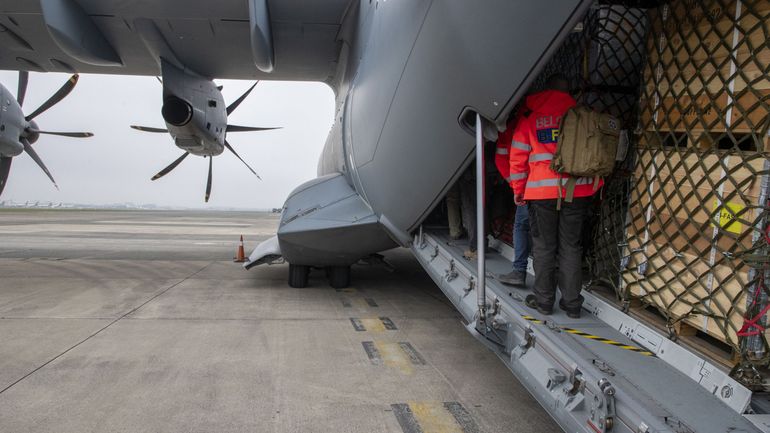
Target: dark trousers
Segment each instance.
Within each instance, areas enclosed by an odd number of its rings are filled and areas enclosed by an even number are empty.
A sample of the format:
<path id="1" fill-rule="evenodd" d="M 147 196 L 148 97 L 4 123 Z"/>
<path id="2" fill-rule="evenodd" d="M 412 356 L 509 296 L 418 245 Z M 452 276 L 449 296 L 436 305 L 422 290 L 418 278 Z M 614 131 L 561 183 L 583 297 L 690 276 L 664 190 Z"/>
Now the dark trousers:
<path id="1" fill-rule="evenodd" d="M 582 287 L 582 232 L 592 201 L 591 197 L 575 198 L 572 203 L 562 202 L 561 210 L 557 210 L 557 200 L 529 200 L 530 221 L 533 244 L 533 262 L 535 274 L 534 292 L 538 304 L 549 309 L 554 306 L 557 283 L 562 295 L 562 303 L 568 310 L 580 310 L 584 298 L 580 294 Z"/>

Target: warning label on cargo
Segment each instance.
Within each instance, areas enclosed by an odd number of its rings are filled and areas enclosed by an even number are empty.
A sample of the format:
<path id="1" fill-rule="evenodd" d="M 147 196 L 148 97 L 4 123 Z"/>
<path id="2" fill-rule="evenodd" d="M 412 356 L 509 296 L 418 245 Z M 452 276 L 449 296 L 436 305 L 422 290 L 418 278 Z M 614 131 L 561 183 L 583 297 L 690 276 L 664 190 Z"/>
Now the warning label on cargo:
<path id="1" fill-rule="evenodd" d="M 745 205 L 730 202 L 722 203 L 721 206 L 718 200 L 714 202 L 714 209 L 718 211 L 717 217 L 718 217 L 719 226 L 725 230 L 732 233 L 739 234 L 742 232 L 742 225 L 737 216 L 742 214 L 743 210 L 745 209 Z"/>

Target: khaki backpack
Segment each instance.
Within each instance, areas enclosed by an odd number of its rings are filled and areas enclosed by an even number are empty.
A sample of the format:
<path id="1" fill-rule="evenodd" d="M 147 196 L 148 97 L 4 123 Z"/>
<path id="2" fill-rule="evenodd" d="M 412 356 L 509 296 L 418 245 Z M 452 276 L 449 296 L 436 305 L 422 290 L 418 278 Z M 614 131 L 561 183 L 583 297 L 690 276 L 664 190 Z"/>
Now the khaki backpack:
<path id="1" fill-rule="evenodd" d="M 600 178 L 611 174 L 615 164 L 621 130 L 619 120 L 612 116 L 594 111 L 584 106 L 577 106 L 568 110 L 562 119 L 556 152 L 550 166 L 553 171 L 571 176 L 566 185 L 567 193 L 565 200 L 569 202 L 573 201 L 576 177 L 594 177 L 594 192 L 598 187 Z M 559 188 L 559 205 L 561 201 L 561 188 Z"/>

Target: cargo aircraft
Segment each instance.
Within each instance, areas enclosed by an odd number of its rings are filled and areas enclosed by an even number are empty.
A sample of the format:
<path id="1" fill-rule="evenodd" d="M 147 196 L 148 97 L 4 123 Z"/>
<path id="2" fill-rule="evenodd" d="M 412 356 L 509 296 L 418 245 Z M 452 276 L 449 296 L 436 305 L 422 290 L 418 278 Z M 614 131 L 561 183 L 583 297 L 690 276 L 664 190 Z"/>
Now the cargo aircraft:
<path id="1" fill-rule="evenodd" d="M 230 148 L 224 135 L 237 129 L 227 125 L 225 105 L 212 79 L 321 81 L 330 86 L 336 94 L 335 120 L 318 164 L 318 178 L 295 188 L 285 202 L 277 235 L 256 248 L 246 267 L 288 261 L 290 286 L 306 287 L 311 268 L 323 268 L 334 287 L 349 285 L 351 264 L 397 246 L 408 246 L 467 321 L 469 331 L 498 355 L 566 432 L 626 432 L 761 431 L 745 416 L 752 393 L 713 365 L 697 359 L 653 332 L 630 326 L 628 316 L 606 316 L 612 308 L 586 295 L 592 314 L 569 326 L 587 325 L 604 339 L 642 343 L 656 356 L 647 356 L 562 332 L 566 317 L 542 318 L 524 306 L 515 293 L 486 282 L 485 255 L 480 253 L 476 269 L 466 264 L 422 225 L 460 176 L 476 160 L 476 173 L 485 173 L 482 154 L 484 139 L 494 139 L 549 59 L 592 7 L 635 7 L 658 2 L 567 0 L 148 0 L 4 0 L 0 6 L 0 68 L 9 70 L 163 76 L 163 115 L 168 131 L 186 154 L 158 175 L 166 174 L 189 153 L 212 156 Z M 477 197 L 484 197 L 483 176 L 477 176 Z M 483 218 L 482 200 L 477 201 L 477 218 Z"/>

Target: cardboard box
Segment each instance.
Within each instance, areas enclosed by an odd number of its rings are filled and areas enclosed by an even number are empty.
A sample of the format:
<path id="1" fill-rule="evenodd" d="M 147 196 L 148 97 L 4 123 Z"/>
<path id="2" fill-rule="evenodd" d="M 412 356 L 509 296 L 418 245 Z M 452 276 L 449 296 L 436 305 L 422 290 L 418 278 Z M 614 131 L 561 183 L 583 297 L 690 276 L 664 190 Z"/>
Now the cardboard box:
<path id="1" fill-rule="evenodd" d="M 673 320 L 681 319 L 686 323 L 724 342 L 737 346 L 736 332 L 742 325 L 746 309 L 746 295 L 750 282 L 750 267 L 740 258 L 754 247 L 755 222 L 761 213 L 760 197 L 762 176 L 768 176 L 766 156 L 758 153 L 713 152 L 703 153 L 688 148 L 678 149 L 661 147 L 641 149 L 631 195 L 627 233 L 627 265 L 622 275 L 623 284 L 627 294 L 657 308 Z"/>
<path id="2" fill-rule="evenodd" d="M 641 106 L 642 127 L 649 130 L 684 132 L 701 131 L 747 133 L 765 128 L 770 119 L 770 51 L 766 39 L 770 0 L 720 1 L 716 0 L 686 1 L 671 1 L 666 12 L 663 7 L 650 11 L 651 29 L 647 44 L 648 63 L 643 74 L 644 85 Z"/>

